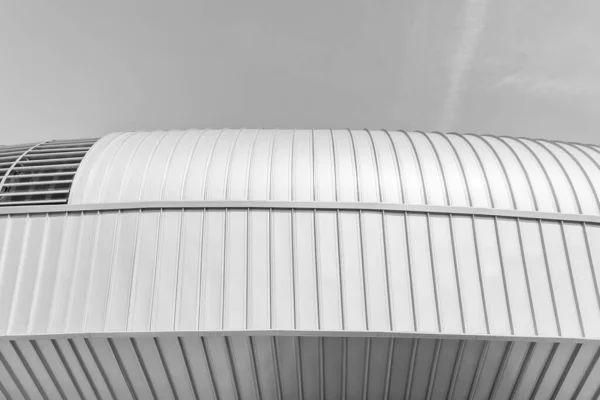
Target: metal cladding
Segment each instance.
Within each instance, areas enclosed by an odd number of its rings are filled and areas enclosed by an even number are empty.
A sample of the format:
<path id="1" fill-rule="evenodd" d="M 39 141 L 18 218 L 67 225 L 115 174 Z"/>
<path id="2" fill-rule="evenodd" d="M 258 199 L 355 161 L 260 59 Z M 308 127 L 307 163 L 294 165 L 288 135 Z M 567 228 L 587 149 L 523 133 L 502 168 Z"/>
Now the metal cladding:
<path id="1" fill-rule="evenodd" d="M 0 206 L 24 205 L 59 204 L 67 203 L 71 184 L 81 161 L 96 139 L 86 139 L 88 140 L 51 141 L 25 145 L 7 146 L 0 146 Z"/>
<path id="2" fill-rule="evenodd" d="M 13 398 L 315 398 L 478 398 L 597 398 L 600 390 L 600 307 L 600 148 L 589 145 L 503 137 L 374 130 L 206 130 L 112 134 L 99 139 L 82 158 L 70 188 L 68 205 L 0 206 L 0 397 Z"/>

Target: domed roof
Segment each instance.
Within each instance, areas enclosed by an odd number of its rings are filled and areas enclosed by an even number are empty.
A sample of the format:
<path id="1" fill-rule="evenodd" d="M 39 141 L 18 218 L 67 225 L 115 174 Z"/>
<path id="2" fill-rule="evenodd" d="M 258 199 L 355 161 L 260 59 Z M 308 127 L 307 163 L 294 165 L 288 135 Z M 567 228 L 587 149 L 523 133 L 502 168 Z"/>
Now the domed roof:
<path id="1" fill-rule="evenodd" d="M 519 138 L 378 130 L 306 130 L 209 129 L 205 130 L 118 133 L 105 136 L 96 143 L 82 162 L 72 187 L 70 204 L 79 204 L 152 201 L 189 201 L 212 200 L 355 202 L 488 208 L 598 215 L 600 211 L 600 148 L 590 145 Z"/>

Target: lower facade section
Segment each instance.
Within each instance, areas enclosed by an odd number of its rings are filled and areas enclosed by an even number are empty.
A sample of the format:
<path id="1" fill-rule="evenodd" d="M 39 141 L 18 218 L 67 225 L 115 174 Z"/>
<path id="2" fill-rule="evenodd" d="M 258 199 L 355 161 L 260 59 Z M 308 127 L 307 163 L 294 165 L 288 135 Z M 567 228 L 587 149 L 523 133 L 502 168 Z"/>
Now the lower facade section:
<path id="1" fill-rule="evenodd" d="M 432 338 L 349 337 L 299 336 L 234 333 L 228 335 L 192 333 L 144 334 L 111 335 L 77 335 L 0 339 L 0 397 L 10 399 L 338 399 L 597 399 L 600 393 L 600 344 L 596 342 L 543 342 Z"/>

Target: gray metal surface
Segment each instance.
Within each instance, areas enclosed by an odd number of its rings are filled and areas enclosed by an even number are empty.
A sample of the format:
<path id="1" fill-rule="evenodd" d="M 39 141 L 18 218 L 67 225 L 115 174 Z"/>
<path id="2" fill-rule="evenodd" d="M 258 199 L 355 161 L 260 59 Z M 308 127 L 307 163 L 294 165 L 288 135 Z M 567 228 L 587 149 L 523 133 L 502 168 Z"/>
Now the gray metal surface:
<path id="1" fill-rule="evenodd" d="M 0 206 L 8 207 L 12 206 L 33 205 L 62 204 L 67 203 L 72 182 L 81 161 L 97 139 L 89 139 L 85 140 L 51 141 L 27 145 L 9 146 L 0 146 Z"/>
<path id="2" fill-rule="evenodd" d="M 70 204 L 152 201 L 209 200 L 252 200 L 370 202 L 441 205 L 599 215 L 600 149 L 596 146 L 525 139 L 467 135 L 371 130 L 277 130 L 225 129 L 197 131 L 139 132 L 107 135 L 96 144 L 83 162 L 73 185 Z"/>
<path id="3" fill-rule="evenodd" d="M 183 335 L 98 337 L 71 337 L 24 339 L 0 342 L 0 398 L 14 399 L 41 398 L 81 399 L 85 398 L 140 399 L 444 399 L 591 399 L 600 395 L 600 348 L 598 344 L 513 342 L 507 341 L 470 341 L 447 339 L 352 338 L 251 335 L 218 336 Z"/>
<path id="4" fill-rule="evenodd" d="M 599 253 L 600 228 L 597 224 L 487 217 L 434 215 L 418 213 L 338 210 L 175 210 L 171 209 L 5 216 L 0 218 L 0 335 L 117 331 L 149 332 L 187 330 L 232 330 L 247 329 L 380 331 L 567 338 L 600 338 Z"/>
<path id="5" fill-rule="evenodd" d="M 9 206 L 0 209 L 0 398 L 324 398 L 589 399 L 598 397 L 600 382 L 600 231 L 600 149 L 592 146 L 516 139 L 379 131 L 310 131 L 208 130 L 201 131 L 112 134 L 99 140 L 84 157 L 56 156 L 59 145 L 24 146 L 14 151 L 11 168 L 29 168 L 22 155 L 82 162 L 73 180 L 68 204 Z M 54 166 L 46 174 L 59 181 L 71 181 Z"/>

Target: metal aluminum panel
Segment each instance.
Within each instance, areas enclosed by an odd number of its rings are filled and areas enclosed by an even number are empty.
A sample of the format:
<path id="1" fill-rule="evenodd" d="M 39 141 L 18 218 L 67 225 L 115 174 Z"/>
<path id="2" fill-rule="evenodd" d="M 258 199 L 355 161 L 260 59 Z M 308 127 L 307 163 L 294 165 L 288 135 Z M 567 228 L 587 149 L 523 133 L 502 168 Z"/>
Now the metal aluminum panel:
<path id="1" fill-rule="evenodd" d="M 283 330 L 435 333 L 529 337 L 600 338 L 599 254 L 595 245 L 600 239 L 600 228 L 597 224 L 483 216 L 452 215 L 366 210 L 239 209 L 183 209 L 76 212 L 65 214 L 29 214 L 0 217 L 1 254 L 0 261 L 0 332 L 4 335 L 89 332 L 153 332 L 187 330 Z"/>
<path id="2" fill-rule="evenodd" d="M 544 399 L 557 398 L 590 399 L 599 397 L 600 389 L 597 373 L 600 367 L 600 349 L 597 344 L 442 339 L 426 338 L 364 338 L 242 335 L 222 336 L 180 335 L 96 337 L 0 340 L 0 397 L 10 399 L 28 398 L 69 399 L 85 398 L 220 399 L 299 399 L 314 398 L 337 399 L 415 399 Z"/>
<path id="3" fill-rule="evenodd" d="M 599 215 L 600 209 L 599 194 L 600 154 L 594 146 L 528 139 L 468 135 L 372 130 L 274 130 L 225 129 L 197 131 L 135 132 L 107 135 L 94 145 L 75 177 L 70 204 L 98 204 L 110 202 L 205 200 L 351 201 L 481 207 Z"/>

